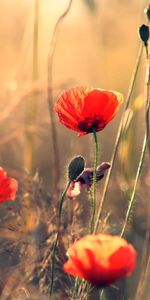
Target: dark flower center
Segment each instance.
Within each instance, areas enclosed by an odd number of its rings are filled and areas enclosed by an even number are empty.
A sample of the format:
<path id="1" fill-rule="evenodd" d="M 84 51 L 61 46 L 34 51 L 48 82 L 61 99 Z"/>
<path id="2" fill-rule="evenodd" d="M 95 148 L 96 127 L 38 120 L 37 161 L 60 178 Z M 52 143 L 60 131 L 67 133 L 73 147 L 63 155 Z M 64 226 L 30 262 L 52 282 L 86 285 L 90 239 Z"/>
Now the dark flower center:
<path id="1" fill-rule="evenodd" d="M 79 130 L 83 132 L 87 132 L 89 133 L 94 131 L 92 130 L 98 131 L 102 130 L 106 125 L 106 121 L 99 116 L 100 115 L 96 116 L 96 115 L 92 117 L 88 117 L 84 119 L 85 120 L 79 122 L 78 125 Z"/>

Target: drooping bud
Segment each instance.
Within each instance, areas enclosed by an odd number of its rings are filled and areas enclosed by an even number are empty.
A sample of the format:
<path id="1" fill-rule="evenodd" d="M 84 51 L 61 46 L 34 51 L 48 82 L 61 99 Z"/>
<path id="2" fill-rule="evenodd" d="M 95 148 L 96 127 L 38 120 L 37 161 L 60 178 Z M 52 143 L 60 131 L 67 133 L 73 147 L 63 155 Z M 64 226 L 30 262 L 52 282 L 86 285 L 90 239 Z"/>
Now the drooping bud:
<path id="1" fill-rule="evenodd" d="M 150 6 L 149 4 L 148 9 L 147 7 L 144 11 L 147 16 L 148 21 L 150 21 Z"/>
<path id="2" fill-rule="evenodd" d="M 149 27 L 147 25 L 143 24 L 143 25 L 139 27 L 139 35 L 141 39 L 144 43 L 145 47 L 146 46 L 148 45 L 149 35 Z"/>
<path id="3" fill-rule="evenodd" d="M 90 187 L 93 183 L 93 169 L 91 168 L 85 168 L 84 170 L 79 176 L 76 180 L 76 181 L 81 183 L 82 184 L 88 186 L 86 187 Z M 106 171 L 110 168 L 110 163 L 106 162 L 101 163 L 97 168 L 96 173 L 96 182 L 100 181 L 104 176 Z"/>
<path id="4" fill-rule="evenodd" d="M 68 167 L 68 176 L 70 181 L 72 181 L 76 179 L 82 172 L 84 169 L 85 165 L 85 161 L 83 157 L 81 156 L 76 156 L 76 157 L 72 159 Z"/>
<path id="5" fill-rule="evenodd" d="M 72 181 L 66 195 L 69 199 L 76 198 L 80 193 L 83 187 L 85 187 L 87 191 L 88 190 L 90 189 L 93 183 L 93 168 L 84 168 L 84 169 L 76 179 Z M 110 168 L 110 163 L 106 162 L 103 162 L 97 167 L 96 172 L 96 182 L 100 181 L 104 176 L 106 171 Z"/>

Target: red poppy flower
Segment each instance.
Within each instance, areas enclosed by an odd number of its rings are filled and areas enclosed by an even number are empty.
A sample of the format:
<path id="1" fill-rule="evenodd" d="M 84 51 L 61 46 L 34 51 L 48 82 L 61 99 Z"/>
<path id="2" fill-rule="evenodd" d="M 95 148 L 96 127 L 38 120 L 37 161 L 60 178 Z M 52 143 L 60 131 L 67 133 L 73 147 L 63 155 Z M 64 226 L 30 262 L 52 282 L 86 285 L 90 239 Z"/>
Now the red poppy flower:
<path id="1" fill-rule="evenodd" d="M 91 235 L 88 235 L 74 243 L 69 249 L 68 252 L 69 259 L 63 266 L 64 271 L 76 277 L 83 278 L 97 287 L 102 287 L 106 286 L 123 277 L 131 274 L 135 268 L 136 258 L 136 252 L 131 244 L 128 244 L 126 240 L 118 236 L 114 236 L 103 234 L 95 234 Z"/>
<path id="2" fill-rule="evenodd" d="M 0 203 L 2 203 L 8 200 L 14 200 L 16 195 L 16 193 L 18 189 L 18 184 L 16 180 L 14 178 L 8 177 L 6 171 L 2 168 L 0 166 Z"/>
<path id="3" fill-rule="evenodd" d="M 55 105 L 55 109 L 58 114 L 60 122 L 69 128 L 78 132 L 79 132 L 78 137 L 89 133 L 94 131 L 100 131 L 113 119 L 116 114 L 123 99 L 121 94 L 117 92 L 109 91 L 102 90 L 94 88 L 77 87 L 69 90 L 62 94 Z"/>

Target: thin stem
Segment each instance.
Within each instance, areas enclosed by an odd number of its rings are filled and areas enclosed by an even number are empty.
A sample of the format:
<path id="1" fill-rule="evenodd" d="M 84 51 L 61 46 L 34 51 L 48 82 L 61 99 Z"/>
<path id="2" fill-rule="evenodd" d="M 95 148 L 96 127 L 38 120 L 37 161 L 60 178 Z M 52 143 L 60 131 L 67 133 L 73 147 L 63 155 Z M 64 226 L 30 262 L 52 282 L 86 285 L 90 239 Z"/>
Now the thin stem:
<path id="1" fill-rule="evenodd" d="M 59 208 L 58 223 L 58 227 L 57 232 L 56 239 L 53 245 L 52 251 L 51 262 L 52 260 L 51 269 L 51 284 L 49 290 L 49 299 L 50 299 L 52 294 L 54 281 L 55 264 L 55 256 L 57 247 L 59 240 L 60 235 L 61 219 L 63 205 L 65 198 L 67 192 L 71 183 L 71 181 L 69 181 L 66 186 L 66 188 L 65 188 L 59 201 Z"/>
<path id="2" fill-rule="evenodd" d="M 98 146 L 98 142 L 97 135 L 95 130 L 93 130 L 93 134 L 95 146 L 95 157 L 93 173 L 93 194 L 91 198 L 92 211 L 92 215 L 90 231 L 92 234 L 94 230 L 95 219 L 96 209 L 96 173 L 98 162 L 98 150 L 99 152 Z"/>
<path id="3" fill-rule="evenodd" d="M 149 114 L 150 104 L 150 90 L 149 92 L 150 86 L 150 66 L 149 57 L 148 46 L 145 46 L 146 53 L 147 65 L 147 71 L 146 86 L 147 90 L 146 88 L 146 131 L 148 142 L 147 144 L 148 148 L 149 158 L 150 156 L 150 118 Z"/>
<path id="4" fill-rule="evenodd" d="M 65 197 L 71 183 L 71 181 L 69 181 L 66 186 L 66 187 L 63 192 L 59 202 L 59 222 L 58 223 L 60 228 L 61 219 L 62 209 Z"/>
<path id="5" fill-rule="evenodd" d="M 26 117 L 27 129 L 26 151 L 25 152 L 25 166 L 29 171 L 32 175 L 34 171 L 34 149 L 35 135 L 32 129 L 33 126 L 36 126 L 36 122 L 37 104 L 37 100 L 34 94 L 32 97 L 27 105 Z M 39 31 L 39 0 L 35 0 L 34 7 L 34 14 L 33 35 L 33 49 L 32 70 L 32 81 L 35 82 L 38 78 L 38 51 Z"/>
<path id="6" fill-rule="evenodd" d="M 149 227 L 150 229 L 150 206 L 149 204 L 148 211 L 147 220 L 146 233 L 144 242 L 143 247 L 141 262 L 141 273 L 137 289 L 135 297 L 135 300 L 139 300 L 142 298 L 142 294 L 144 291 L 144 287 L 146 282 L 146 278 L 148 267 L 150 255 L 149 257 L 149 248 L 150 232 Z"/>
<path id="7" fill-rule="evenodd" d="M 98 299 L 102 300 L 106 300 L 105 294 L 105 290 L 103 289 L 102 289 L 99 294 L 100 296 L 100 298 Z"/>
<path id="8" fill-rule="evenodd" d="M 33 45 L 33 66 L 32 75 L 33 81 L 37 80 L 39 76 L 38 59 L 38 50 L 39 34 L 39 0 L 35 0 L 35 11 L 34 24 L 34 28 Z"/>
<path id="9" fill-rule="evenodd" d="M 138 181 L 142 168 L 145 155 L 147 143 L 147 136 L 145 133 L 144 140 L 141 153 L 140 159 L 136 175 L 133 189 L 131 197 L 128 208 L 124 224 L 120 235 L 121 237 L 124 236 L 125 232 L 132 209 L 133 209 L 135 198 L 136 189 Z"/>
<path id="10" fill-rule="evenodd" d="M 60 175 L 59 151 L 58 146 L 58 140 L 56 128 L 55 124 L 56 124 L 55 120 L 55 116 L 53 108 L 53 97 L 52 80 L 53 62 L 56 46 L 57 37 L 58 31 L 62 21 L 66 17 L 70 10 L 73 0 L 70 0 L 67 7 L 63 13 L 58 19 L 55 25 L 50 45 L 50 48 L 48 56 L 48 67 L 47 71 L 48 75 L 48 100 L 47 98 L 48 104 L 49 112 L 51 124 L 52 145 L 53 147 L 53 169 L 52 167 L 53 173 L 53 190 L 57 196 L 58 192 L 59 194 L 59 186 L 58 186 Z M 57 207 L 57 202 L 56 205 Z"/>
<path id="11" fill-rule="evenodd" d="M 93 193 L 90 193 L 91 198 L 92 214 L 91 222 L 90 227 L 90 233 L 93 233 L 94 229 L 95 220 L 96 206 L 96 173 L 98 162 L 98 154 L 99 150 L 98 143 L 97 135 L 95 130 L 93 130 L 93 134 L 95 146 L 95 156 L 93 172 Z M 81 282 L 78 291 L 78 298 L 80 294 L 80 293 L 84 292 L 87 286 L 88 286 L 86 282 L 82 281 Z M 73 291 L 73 295 L 72 298 L 75 299 L 76 299 L 76 290 L 79 284 L 79 278 L 76 278 L 74 287 Z M 89 290 L 89 288 L 87 292 L 88 294 Z"/>
<path id="12" fill-rule="evenodd" d="M 124 225 L 121 232 L 121 236 L 124 236 L 128 222 L 130 218 L 130 215 L 134 206 L 136 189 L 138 181 L 142 168 L 145 156 L 146 148 L 148 144 L 149 138 L 149 102 L 150 104 L 149 97 L 150 79 L 150 74 L 149 61 L 148 63 L 148 80 L 146 77 L 146 111 L 145 115 L 146 123 L 146 132 L 144 136 L 143 146 L 142 147 L 140 159 L 136 175 L 133 189 L 127 212 L 125 220 Z M 146 52 L 146 57 L 148 61 L 148 50 L 147 45 L 145 48 Z M 149 153 L 150 155 L 150 150 L 148 146 Z"/>
<path id="13" fill-rule="evenodd" d="M 142 298 L 142 294 L 144 289 L 146 273 L 147 272 L 147 268 L 149 257 L 148 258 L 149 250 L 149 245 L 150 233 L 149 229 L 150 225 L 150 204 L 148 204 L 148 209 L 147 222 L 145 239 L 144 241 L 142 255 L 141 264 L 142 270 L 138 286 L 135 298 L 135 300 L 140 299 Z M 145 45 L 146 54 L 147 64 L 146 84 L 146 114 L 145 118 L 146 122 L 146 128 L 147 144 L 149 156 L 150 158 L 150 141 L 149 132 L 150 134 L 149 125 L 150 127 L 149 121 L 149 117 L 150 101 L 149 97 L 150 91 L 149 92 L 150 86 L 150 67 L 149 58 L 148 45 Z"/>
<path id="14" fill-rule="evenodd" d="M 99 224 L 99 221 L 101 216 L 102 210 L 106 196 L 108 189 L 109 184 L 111 176 L 115 161 L 117 152 L 121 138 L 123 130 L 123 129 L 126 125 L 127 121 L 125 113 L 129 106 L 131 99 L 138 72 L 142 55 L 143 46 L 141 45 L 139 49 L 134 69 L 131 80 L 128 92 L 126 103 L 124 110 L 124 112 L 122 116 L 118 130 L 116 139 L 110 163 L 111 164 L 111 168 L 108 171 L 105 183 L 101 200 L 99 206 L 95 224 L 94 232 L 96 232 L 98 228 Z"/>

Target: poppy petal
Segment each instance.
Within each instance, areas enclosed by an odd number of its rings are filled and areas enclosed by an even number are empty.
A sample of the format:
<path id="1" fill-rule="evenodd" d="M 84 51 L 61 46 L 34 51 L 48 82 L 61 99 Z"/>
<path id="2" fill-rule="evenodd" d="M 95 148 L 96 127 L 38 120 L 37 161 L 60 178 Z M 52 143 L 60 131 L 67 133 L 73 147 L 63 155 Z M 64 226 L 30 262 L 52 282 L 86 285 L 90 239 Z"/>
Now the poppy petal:
<path id="1" fill-rule="evenodd" d="M 106 91 L 98 89 L 83 87 L 78 87 L 71 89 L 62 94 L 55 105 L 55 109 L 58 115 L 60 122 L 67 127 L 78 132 L 79 132 L 78 136 L 82 136 L 93 131 L 93 130 L 100 131 L 113 119 L 117 112 L 122 101 L 122 95 L 117 92 L 110 91 Z"/>
<path id="2" fill-rule="evenodd" d="M 14 178 L 8 177 L 6 171 L 1 168 L 0 169 L 0 203 L 2 203 L 8 200 L 14 200 L 16 196 L 16 193 L 18 189 L 18 183 Z"/>

